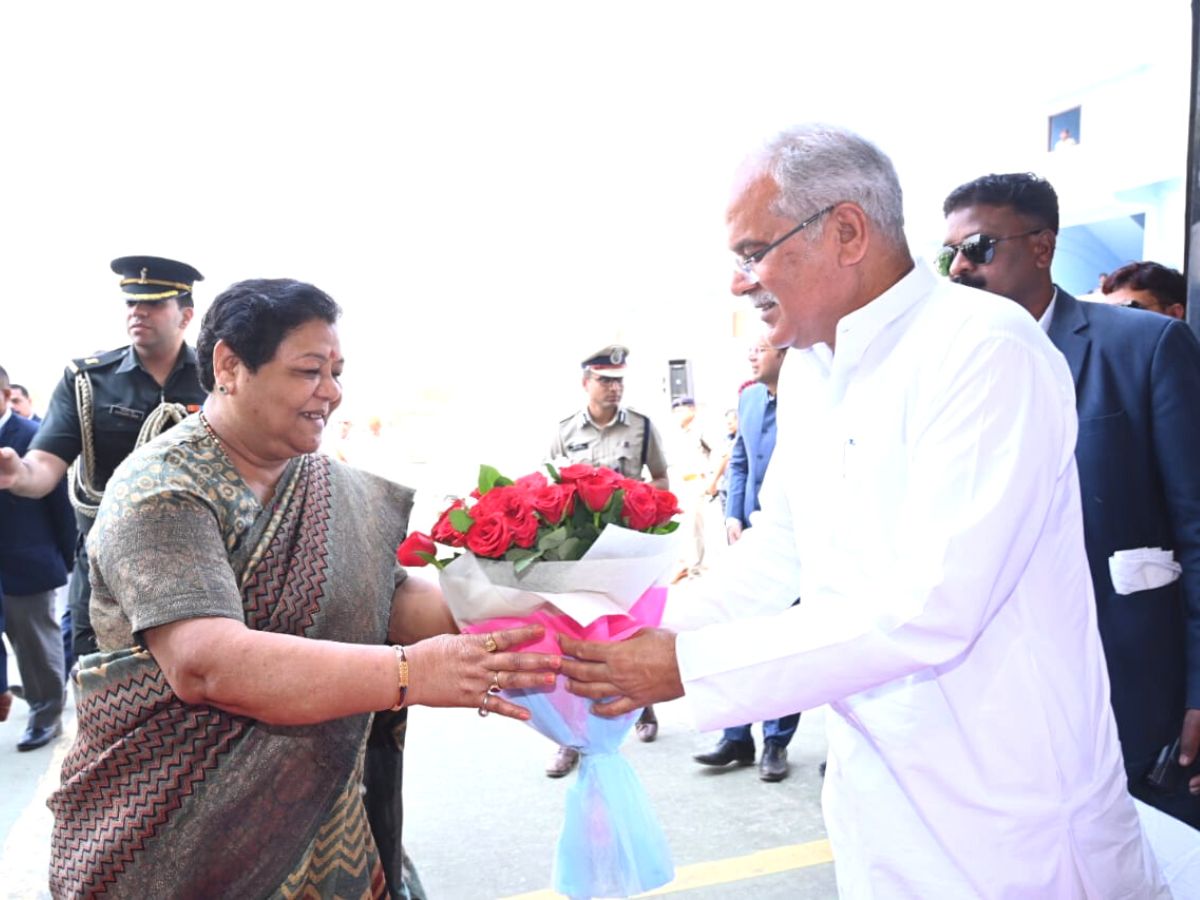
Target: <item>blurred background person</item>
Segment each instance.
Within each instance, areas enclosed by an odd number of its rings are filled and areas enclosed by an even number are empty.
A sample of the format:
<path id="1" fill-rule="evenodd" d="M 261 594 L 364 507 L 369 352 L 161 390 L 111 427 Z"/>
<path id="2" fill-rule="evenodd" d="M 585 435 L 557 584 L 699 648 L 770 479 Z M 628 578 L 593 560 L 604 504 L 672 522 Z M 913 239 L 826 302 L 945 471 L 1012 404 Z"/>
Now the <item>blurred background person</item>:
<path id="1" fill-rule="evenodd" d="M 725 510 L 728 490 L 728 466 L 738 431 L 737 409 L 727 409 L 724 416 L 725 430 L 724 439 L 725 443 L 721 450 L 720 460 L 715 470 L 708 490 L 709 494 L 715 494 L 715 499 L 721 510 Z"/>
<path id="2" fill-rule="evenodd" d="M 759 491 L 775 448 L 776 436 L 776 398 L 778 381 L 786 350 L 773 348 L 764 336 L 753 344 L 748 355 L 754 382 L 741 391 L 737 413 L 738 429 L 728 467 L 728 497 L 725 506 L 725 525 L 729 543 L 736 543 L 751 524 L 751 515 L 759 509 Z M 779 782 L 788 776 L 787 748 L 798 726 L 800 714 L 796 713 L 762 722 L 763 750 L 759 765 L 759 777 L 766 782 Z M 755 763 L 756 751 L 750 723 L 726 728 L 713 751 L 694 756 L 695 761 L 707 766 L 749 765 Z"/>
<path id="3" fill-rule="evenodd" d="M 672 401 L 672 411 L 677 427 L 673 440 L 671 482 L 678 497 L 683 514 L 679 531 L 684 536 L 681 542 L 683 553 L 672 581 L 677 584 L 686 580 L 699 577 L 709 563 L 714 549 L 725 546 L 722 526 L 723 510 L 714 508 L 709 516 L 709 507 L 716 501 L 717 490 L 716 473 L 726 441 L 707 432 L 693 397 L 683 396 Z"/>
<path id="4" fill-rule="evenodd" d="M 1103 300 L 1111 304 L 1145 309 L 1182 320 L 1186 318 L 1187 284 L 1185 276 L 1177 270 L 1154 262 L 1145 261 L 1128 263 L 1106 277 L 1102 286 Z"/>
<path id="5" fill-rule="evenodd" d="M 64 649 L 55 608 L 56 590 L 65 584 L 74 560 L 77 533 L 74 513 L 68 499 L 65 477 L 46 496 L 36 499 L 17 496 L 9 491 L 0 491 L 0 627 L 13 646 L 21 679 L 21 693 L 29 708 L 28 724 L 17 744 L 19 753 L 41 748 L 61 733 L 61 719 L 64 703 Z M 20 454 L 26 450 L 39 429 L 36 421 L 16 414 L 9 403 L 12 393 L 6 371 L 0 366 L 0 445 Z M 0 679 L 6 678 L 6 666 L 0 641 Z"/>
<path id="6" fill-rule="evenodd" d="M 17 414 L 34 421 L 40 422 L 41 418 L 34 410 L 28 390 L 22 385 L 14 383 L 11 386 L 11 407 Z"/>

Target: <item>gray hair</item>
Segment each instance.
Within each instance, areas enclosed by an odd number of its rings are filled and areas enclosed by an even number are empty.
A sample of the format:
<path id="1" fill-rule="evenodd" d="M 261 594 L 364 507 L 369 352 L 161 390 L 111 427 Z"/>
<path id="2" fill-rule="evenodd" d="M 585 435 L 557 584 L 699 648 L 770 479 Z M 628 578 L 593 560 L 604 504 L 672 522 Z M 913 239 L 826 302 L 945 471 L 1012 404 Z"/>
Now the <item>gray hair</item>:
<path id="1" fill-rule="evenodd" d="M 885 237 L 900 246 L 906 246 L 904 231 L 902 192 L 892 161 L 873 144 L 853 132 L 834 126 L 818 124 L 805 124 L 783 131 L 765 143 L 754 160 L 774 181 L 781 192 L 771 212 L 800 221 L 829 206 L 847 201 L 857 204 Z M 811 229 L 814 240 L 824 228 Z"/>

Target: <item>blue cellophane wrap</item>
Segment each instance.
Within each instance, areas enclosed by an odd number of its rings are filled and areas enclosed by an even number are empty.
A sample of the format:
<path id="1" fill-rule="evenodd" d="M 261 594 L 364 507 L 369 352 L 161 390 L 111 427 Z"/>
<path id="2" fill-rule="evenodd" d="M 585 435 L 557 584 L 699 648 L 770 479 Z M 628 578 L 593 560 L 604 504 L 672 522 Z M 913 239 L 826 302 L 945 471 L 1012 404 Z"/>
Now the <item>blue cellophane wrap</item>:
<path id="1" fill-rule="evenodd" d="M 614 719 L 602 718 L 587 711 L 592 701 L 572 695 L 560 686 L 549 692 L 505 692 L 515 702 L 527 707 L 533 715 L 528 723 L 560 745 L 576 747 L 582 753 L 576 781 L 567 790 L 563 827 L 558 841 L 553 874 L 553 889 L 571 898 L 626 897 L 660 887 L 673 879 L 674 871 L 667 842 L 639 778 L 619 750 L 637 715 L 636 711 Z"/>

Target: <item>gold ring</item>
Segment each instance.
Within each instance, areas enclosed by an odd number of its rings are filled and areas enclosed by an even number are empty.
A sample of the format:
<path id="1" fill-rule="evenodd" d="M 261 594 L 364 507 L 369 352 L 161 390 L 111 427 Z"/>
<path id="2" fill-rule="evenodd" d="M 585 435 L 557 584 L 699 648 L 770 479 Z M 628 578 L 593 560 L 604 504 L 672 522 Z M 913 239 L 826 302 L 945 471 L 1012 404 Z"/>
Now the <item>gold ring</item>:
<path id="1" fill-rule="evenodd" d="M 492 633 L 488 633 L 485 639 L 483 646 L 486 652 L 492 653 L 498 649 L 498 645 Z"/>
<path id="2" fill-rule="evenodd" d="M 480 717 L 485 717 L 489 715 L 490 711 L 488 708 L 488 702 L 491 694 L 485 691 L 483 694 L 480 705 L 477 712 Z"/>
<path id="3" fill-rule="evenodd" d="M 499 693 L 502 689 L 500 683 L 500 671 L 492 671 L 492 682 L 488 689 L 488 693 Z"/>

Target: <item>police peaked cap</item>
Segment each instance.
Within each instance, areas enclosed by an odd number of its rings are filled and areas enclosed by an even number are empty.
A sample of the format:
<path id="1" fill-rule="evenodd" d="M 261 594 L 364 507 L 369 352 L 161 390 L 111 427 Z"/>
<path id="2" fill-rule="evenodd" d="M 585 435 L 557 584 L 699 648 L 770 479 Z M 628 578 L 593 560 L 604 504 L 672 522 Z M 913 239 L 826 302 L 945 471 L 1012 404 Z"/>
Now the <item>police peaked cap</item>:
<path id="1" fill-rule="evenodd" d="M 625 362 L 629 353 L 628 348 L 621 345 L 609 345 L 582 361 L 582 367 L 585 371 L 589 370 L 598 376 L 620 378 L 624 376 Z"/>

